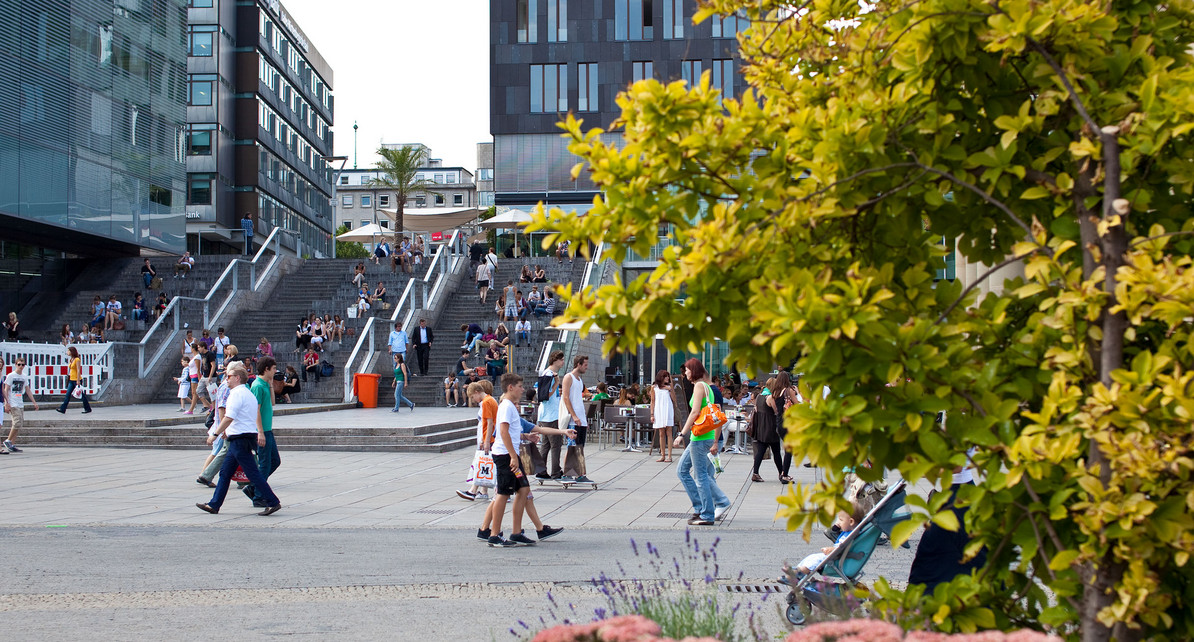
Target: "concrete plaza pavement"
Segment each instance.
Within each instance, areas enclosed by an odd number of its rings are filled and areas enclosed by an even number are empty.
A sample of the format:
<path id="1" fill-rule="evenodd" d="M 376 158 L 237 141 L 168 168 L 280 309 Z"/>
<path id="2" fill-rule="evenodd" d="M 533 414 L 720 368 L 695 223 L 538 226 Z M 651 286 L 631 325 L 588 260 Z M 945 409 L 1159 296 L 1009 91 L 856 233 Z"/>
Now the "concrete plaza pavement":
<path id="1" fill-rule="evenodd" d="M 531 548 L 491 549 L 474 538 L 486 504 L 461 500 L 455 495 L 473 454 L 467 450 L 438 454 L 406 453 L 286 451 L 287 429 L 301 422 L 335 423 L 370 420 L 381 413 L 362 409 L 292 416 L 275 424 L 283 464 L 271 481 L 285 508 L 271 517 L 259 517 L 244 496 L 233 490 L 219 515 L 203 514 L 193 504 L 210 499 L 211 491 L 194 483 L 206 451 L 93 448 L 34 448 L 0 458 L 0 482 L 5 490 L 0 517 L 0 629 L 18 640 L 101 636 L 116 639 L 142 638 L 147 634 L 223 635 L 230 623 L 248 639 L 282 634 L 351 639 L 516 639 L 506 631 L 520 619 L 533 623 L 548 615 L 547 590 L 564 604 L 574 603 L 585 621 L 602 597 L 586 583 L 598 574 L 643 579 L 655 573 L 631 552 L 630 540 L 654 542 L 666 559 L 686 552 L 688 501 L 671 464 L 657 463 L 655 457 L 592 444 L 586 449 L 590 477 L 601 482 L 599 491 L 533 486 L 535 502 L 545 523 L 566 528 L 564 534 Z M 776 519 L 776 496 L 782 491 L 770 460 L 762 464 L 767 483 L 750 483 L 748 455 L 722 455 L 727 469 L 718 482 L 734 503 L 724 524 L 690 531 L 704 547 L 719 537 L 717 577 L 722 584 L 771 585 L 783 561 L 795 561 L 829 543 L 817 532 L 808 543 Z M 909 550 L 880 548 L 868 566 L 868 576 L 904 581 L 913 555 Z M 758 607 L 772 634 L 786 630 L 776 609 L 778 595 L 730 595 Z M 796 466 L 794 476 L 811 483 L 817 471 Z M 476 414 L 471 409 L 436 409 L 447 416 Z"/>

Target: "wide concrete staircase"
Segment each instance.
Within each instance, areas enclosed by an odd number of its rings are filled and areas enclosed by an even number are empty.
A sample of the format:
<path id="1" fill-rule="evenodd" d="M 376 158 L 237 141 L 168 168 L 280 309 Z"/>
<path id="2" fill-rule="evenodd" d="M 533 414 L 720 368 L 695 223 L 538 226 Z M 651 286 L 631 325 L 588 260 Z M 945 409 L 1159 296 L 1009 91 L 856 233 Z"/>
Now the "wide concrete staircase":
<path id="1" fill-rule="evenodd" d="M 315 382 L 313 377 L 301 384 L 302 392 L 291 396 L 293 403 L 338 403 L 343 401 L 343 368 L 360 332 L 370 315 L 382 316 L 381 322 L 388 319 L 393 310 L 384 310 L 377 306 L 359 318 L 347 318 L 347 309 L 357 303 L 357 288 L 351 280 L 357 259 L 321 259 L 304 261 L 298 270 L 284 277 L 268 300 L 268 305 L 246 310 L 222 323 L 240 355 L 253 356 L 262 337 L 269 339 L 281 372 L 290 364 L 302 374 L 302 353 L 296 352 L 295 333 L 299 321 L 310 314 L 340 316 L 353 333 L 341 342 L 325 341 L 321 358 L 335 367 L 334 376 Z M 377 266 L 366 260 L 366 274 L 372 291 L 380 280 L 387 287 L 387 302 L 393 306 L 410 279 L 423 279 L 426 263 L 410 274 L 391 274 L 388 265 Z M 155 402 L 168 403 L 176 401 L 177 386 L 168 378 L 159 384 Z M 377 328 L 388 335 L 387 321 Z"/>
<path id="2" fill-rule="evenodd" d="M 495 281 L 500 286 L 488 294 L 486 306 L 479 302 L 474 278 L 470 276 L 461 281 L 456 290 L 448 295 L 446 304 L 433 328 L 436 339 L 430 353 L 427 377 L 414 377 L 405 387 L 403 395 L 420 406 L 444 406 L 443 381 L 460 357 L 460 347 L 464 335 L 459 329 L 461 325 L 475 322 L 483 327 L 496 326 L 499 322 L 494 307 L 507 281 L 514 281 L 516 286 L 528 293 L 532 284 L 520 284 L 518 278 L 524 259 L 502 259 L 499 264 Z M 531 348 L 523 346 L 513 349 L 512 371 L 527 377 L 536 376 L 535 369 L 543 343 L 558 338 L 558 331 L 548 328 L 549 317 L 532 318 Z M 541 291 L 547 286 L 571 283 L 574 291 L 584 275 L 585 263 L 581 260 L 571 263 L 557 264 L 554 259 L 539 258 L 528 261 L 544 266 L 549 280 L 548 284 L 538 284 Z M 379 393 L 379 405 L 393 406 L 393 370 L 379 359 L 375 371 L 382 375 Z M 408 369 L 413 375 L 418 372 L 416 355 L 412 345 L 408 353 Z M 475 366 L 484 366 L 483 357 L 473 357 L 469 362 Z M 514 322 L 507 322 L 507 326 L 513 334 Z"/>

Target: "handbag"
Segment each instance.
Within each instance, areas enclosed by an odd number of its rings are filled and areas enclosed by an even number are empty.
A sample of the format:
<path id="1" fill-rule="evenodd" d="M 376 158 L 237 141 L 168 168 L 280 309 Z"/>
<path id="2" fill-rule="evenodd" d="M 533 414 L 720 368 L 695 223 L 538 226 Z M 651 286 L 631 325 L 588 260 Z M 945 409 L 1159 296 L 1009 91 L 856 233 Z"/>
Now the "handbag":
<path id="1" fill-rule="evenodd" d="M 483 488 L 495 488 L 496 486 L 494 462 L 491 455 L 481 450 L 477 450 L 469 471 L 469 475 L 465 483 L 471 483 Z"/>
<path id="2" fill-rule="evenodd" d="M 245 474 L 242 467 L 238 466 L 236 470 L 231 479 L 231 482 L 249 484 L 249 480 Z"/>
<path id="3" fill-rule="evenodd" d="M 701 436 L 713 431 L 727 423 L 727 418 L 718 404 L 714 403 L 713 399 L 712 390 L 706 385 L 707 390 L 706 399 L 706 404 L 701 410 L 696 419 L 692 428 L 692 432 L 693 436 Z"/>
<path id="4" fill-rule="evenodd" d="M 759 412 L 752 412 L 750 418 L 747 423 L 745 433 L 751 440 L 756 440 L 758 416 Z"/>
<path id="5" fill-rule="evenodd" d="M 72 398 L 77 399 L 81 399 L 85 391 L 82 385 L 76 385 L 71 394 Z"/>

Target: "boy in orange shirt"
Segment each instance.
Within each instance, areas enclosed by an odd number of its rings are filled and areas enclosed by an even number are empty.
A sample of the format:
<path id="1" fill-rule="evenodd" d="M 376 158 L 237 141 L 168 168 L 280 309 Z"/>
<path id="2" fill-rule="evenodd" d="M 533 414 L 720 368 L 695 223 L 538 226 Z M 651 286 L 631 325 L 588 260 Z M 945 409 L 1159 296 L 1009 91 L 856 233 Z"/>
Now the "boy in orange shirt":
<path id="1" fill-rule="evenodd" d="M 492 445 L 495 434 L 496 421 L 499 404 L 492 396 L 493 384 L 486 379 L 469 384 L 466 389 L 466 396 L 472 404 L 480 406 L 478 414 L 477 443 L 477 449 L 488 454 Z M 456 494 L 463 499 L 470 501 L 474 501 L 478 495 L 486 496 L 475 481 L 466 491 L 457 490 Z"/>

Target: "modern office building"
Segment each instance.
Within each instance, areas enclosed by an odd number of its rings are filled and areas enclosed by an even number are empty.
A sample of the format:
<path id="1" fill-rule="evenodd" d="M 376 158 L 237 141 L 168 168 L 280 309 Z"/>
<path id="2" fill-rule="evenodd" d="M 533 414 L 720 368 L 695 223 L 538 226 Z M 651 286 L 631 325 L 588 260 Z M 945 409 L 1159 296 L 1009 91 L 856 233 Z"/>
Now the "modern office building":
<path id="1" fill-rule="evenodd" d="M 283 243 L 300 254 L 313 257 L 332 256 L 332 171 L 326 158 L 332 155 L 333 71 L 278 0 L 189 0 L 187 44 L 186 220 L 187 248 L 202 254 L 239 251 L 242 246 L 241 219 L 247 213 L 256 221 L 256 242 L 261 243 L 275 226 L 287 231 Z"/>
<path id="2" fill-rule="evenodd" d="M 182 148 L 186 119 L 186 0 L 135 1 L 131 0 L 25 0 L 21 2 L 0 2 L 0 259 L 27 262 L 15 271 L 18 277 L 40 276 L 44 262 L 69 257 L 135 256 L 143 251 L 180 253 L 184 248 L 185 167 Z M 5 267 L 5 282 L 13 274 Z"/>
<path id="3" fill-rule="evenodd" d="M 494 179 L 494 144 L 491 142 L 477 143 L 477 166 L 476 179 L 478 207 L 487 208 L 495 205 Z"/>
<path id="4" fill-rule="evenodd" d="M 676 79 L 698 81 L 703 71 L 711 71 L 711 84 L 725 95 L 738 95 L 744 87 L 738 70 L 736 34 L 748 24 L 738 17 L 712 19 L 693 26 L 696 0 L 597 0 L 590 2 L 561 0 L 492 0 L 491 5 L 491 132 L 494 137 L 495 204 L 528 209 L 540 201 L 584 212 L 598 191 L 584 173 L 574 182 L 569 172 L 577 160 L 568 150 L 557 124 L 569 111 L 585 121 L 585 127 L 607 127 L 619 114 L 614 97 L 633 82 L 650 76 L 665 82 Z M 619 140 L 617 133 L 606 133 L 607 140 Z"/>
<path id="5" fill-rule="evenodd" d="M 384 229 L 391 229 L 393 225 L 391 217 L 380 210 L 393 210 L 397 203 L 397 194 L 393 191 L 372 182 L 383 177 L 383 173 L 376 169 L 346 169 L 339 173 L 335 211 L 336 226 L 347 224 L 351 230 L 375 222 Z M 472 172 L 462 167 L 444 167 L 439 159 L 431 159 L 428 148 L 428 164 L 418 170 L 418 177 L 435 185 L 435 190 L 415 192 L 404 203 L 404 212 L 417 214 L 419 210 L 447 208 L 478 208 L 478 193 Z M 406 220 L 406 228 L 423 232 L 417 228 L 412 220 Z"/>

